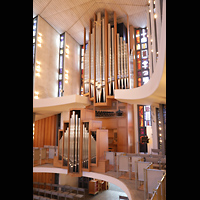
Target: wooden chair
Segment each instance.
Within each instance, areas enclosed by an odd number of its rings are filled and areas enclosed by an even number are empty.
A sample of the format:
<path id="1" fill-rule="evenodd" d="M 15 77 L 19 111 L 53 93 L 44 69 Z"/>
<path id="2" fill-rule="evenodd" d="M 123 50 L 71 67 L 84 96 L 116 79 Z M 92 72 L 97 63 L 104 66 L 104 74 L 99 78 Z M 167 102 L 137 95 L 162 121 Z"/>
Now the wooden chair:
<path id="1" fill-rule="evenodd" d="M 63 191 L 64 192 L 59 194 L 64 195 L 65 198 L 65 196 L 68 197 L 65 195 L 69 195 L 70 191 L 70 186 L 66 185 L 63 185 L 63 189 L 62 187 Z"/>
<path id="2" fill-rule="evenodd" d="M 80 199 L 84 197 L 85 200 L 85 189 L 83 188 L 77 188 L 77 193 L 75 197 L 78 199 Z M 81 194 L 78 192 L 82 192 L 82 194 Z"/>
<path id="3" fill-rule="evenodd" d="M 40 195 L 42 193 L 44 196 L 45 192 L 45 188 L 44 190 L 45 184 L 46 183 L 40 183 L 40 181 L 38 185 L 39 185 L 38 191 L 38 195 Z M 43 188 L 40 187 L 43 186 Z"/>
<path id="4" fill-rule="evenodd" d="M 40 196 L 33 194 L 33 199 L 35 200 L 36 199 L 40 199 Z"/>
<path id="5" fill-rule="evenodd" d="M 57 196 L 58 198 L 58 192 L 57 194 L 59 186 L 58 184 L 52 184 L 52 187 L 54 187 L 54 190 L 51 190 L 51 199 L 52 197 L 53 196 Z"/>
<path id="6" fill-rule="evenodd" d="M 70 191 L 68 195 L 74 196 L 75 197 L 77 193 L 77 189 L 79 188 L 76 187 L 70 187 Z M 76 193 L 73 192 L 74 190 L 75 192 Z"/>

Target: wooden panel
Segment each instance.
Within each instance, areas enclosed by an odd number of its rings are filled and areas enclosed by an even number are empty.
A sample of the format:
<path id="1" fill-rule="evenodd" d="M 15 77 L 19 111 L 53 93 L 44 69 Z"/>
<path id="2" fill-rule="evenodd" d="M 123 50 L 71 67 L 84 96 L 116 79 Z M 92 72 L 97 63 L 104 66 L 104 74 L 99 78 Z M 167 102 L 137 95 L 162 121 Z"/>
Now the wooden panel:
<path id="1" fill-rule="evenodd" d="M 50 117 L 35 121 L 35 127 L 34 136 L 33 147 L 43 147 L 45 145 L 53 145 L 54 147 L 55 143 L 56 129 L 57 115 L 53 115 L 55 116 L 50 116 Z"/>
<path id="2" fill-rule="evenodd" d="M 105 159 L 104 158 L 104 151 L 108 151 L 108 131 L 107 129 L 103 130 L 105 129 L 97 129 L 97 153 L 98 161 L 101 160 Z"/>
<path id="3" fill-rule="evenodd" d="M 117 128 L 117 118 L 108 118 L 110 119 L 106 118 L 99 118 L 101 119 L 96 118 L 97 120 L 101 120 L 102 122 L 102 127 L 106 127 L 108 129 Z"/>
<path id="4" fill-rule="evenodd" d="M 55 183 L 55 173 L 33 173 L 33 182 L 49 183 Z M 37 187 L 36 183 L 35 185 L 34 183 L 33 187 Z M 47 185 L 46 189 L 50 189 L 49 185 L 48 187 Z"/>
<path id="5" fill-rule="evenodd" d="M 122 119 L 118 119 L 118 127 L 126 127 L 127 126 L 126 122 L 126 118 L 120 118 Z"/>
<path id="6" fill-rule="evenodd" d="M 127 149 L 128 145 L 127 130 L 127 128 L 125 127 L 118 127 L 117 132 L 117 151 L 127 152 L 128 148 Z"/>

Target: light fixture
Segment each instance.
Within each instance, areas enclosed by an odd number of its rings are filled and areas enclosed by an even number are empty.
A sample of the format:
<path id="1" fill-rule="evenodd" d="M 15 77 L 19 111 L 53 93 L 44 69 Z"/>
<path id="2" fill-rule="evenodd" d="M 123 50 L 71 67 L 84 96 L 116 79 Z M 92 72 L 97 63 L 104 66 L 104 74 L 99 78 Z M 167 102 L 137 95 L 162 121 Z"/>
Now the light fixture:
<path id="1" fill-rule="evenodd" d="M 33 123 L 33 138 L 34 140 L 34 135 L 35 123 Z"/>
<path id="2" fill-rule="evenodd" d="M 69 45 L 66 45 L 65 53 L 67 54 L 65 54 L 68 59 L 69 57 Z"/>
<path id="3" fill-rule="evenodd" d="M 69 71 L 67 70 L 65 70 L 65 83 L 68 83 L 69 76 L 68 75 Z"/>
<path id="4" fill-rule="evenodd" d="M 36 91 L 34 93 L 34 99 L 39 99 L 39 93 L 40 92 Z"/>
<path id="5" fill-rule="evenodd" d="M 39 32 L 37 38 L 38 44 L 36 44 L 40 47 L 41 47 L 42 39 L 42 34 L 40 33 Z"/>
<path id="6" fill-rule="evenodd" d="M 35 75 L 39 77 L 40 75 L 40 64 L 42 64 L 38 61 L 36 61 L 36 70 L 35 68 L 36 72 Z"/>
<path id="7" fill-rule="evenodd" d="M 156 19 L 157 18 L 157 14 L 154 14 L 154 19 Z"/>

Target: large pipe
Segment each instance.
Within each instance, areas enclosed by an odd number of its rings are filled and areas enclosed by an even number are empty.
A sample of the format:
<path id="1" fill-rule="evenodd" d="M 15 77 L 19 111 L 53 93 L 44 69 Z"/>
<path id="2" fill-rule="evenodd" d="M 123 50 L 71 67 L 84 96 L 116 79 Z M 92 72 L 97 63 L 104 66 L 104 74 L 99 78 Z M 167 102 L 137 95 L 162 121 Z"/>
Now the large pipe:
<path id="1" fill-rule="evenodd" d="M 110 24 L 108 24 L 108 94 L 111 95 L 111 37 L 110 28 Z"/>
<path id="2" fill-rule="evenodd" d="M 114 38 L 115 38 L 114 35 L 114 28 L 112 28 L 112 33 L 111 31 L 112 35 L 112 48 L 111 46 L 112 52 L 112 57 L 111 61 L 112 59 L 111 72 L 111 86 L 112 90 L 111 91 L 111 95 L 114 95 L 114 79 L 115 81 L 114 76 L 114 72 L 115 58 L 114 54 L 115 52 L 115 48 L 114 43 L 115 45 Z"/>

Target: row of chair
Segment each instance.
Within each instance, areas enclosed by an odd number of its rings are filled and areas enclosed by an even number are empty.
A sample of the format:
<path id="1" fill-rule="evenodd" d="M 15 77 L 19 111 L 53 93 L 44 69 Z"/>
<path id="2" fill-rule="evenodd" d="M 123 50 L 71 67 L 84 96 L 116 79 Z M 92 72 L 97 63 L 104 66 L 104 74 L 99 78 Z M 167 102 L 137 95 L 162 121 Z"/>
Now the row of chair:
<path id="1" fill-rule="evenodd" d="M 58 199 L 54 199 L 46 197 L 33 194 L 33 200 L 56 200 Z"/>
<path id="2" fill-rule="evenodd" d="M 57 196 L 57 199 L 59 199 L 59 197 L 63 197 L 71 199 L 74 198 L 79 199 L 84 198 L 85 200 L 85 189 L 83 188 L 73 187 L 68 185 L 52 184 L 48 183 L 44 183 L 34 182 L 33 184 L 37 185 L 37 187 L 33 187 L 33 191 L 39 195 L 42 193 L 43 193 L 45 198 L 47 194 L 52 196 Z M 51 189 L 47 189 L 47 186 L 51 187 L 49 188 Z M 39 188 L 42 186 L 44 188 Z M 54 190 L 53 188 L 54 186 Z"/>

